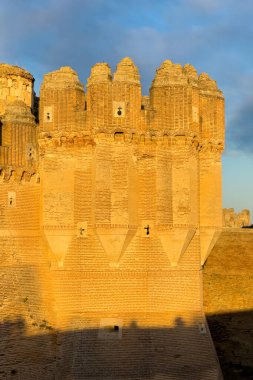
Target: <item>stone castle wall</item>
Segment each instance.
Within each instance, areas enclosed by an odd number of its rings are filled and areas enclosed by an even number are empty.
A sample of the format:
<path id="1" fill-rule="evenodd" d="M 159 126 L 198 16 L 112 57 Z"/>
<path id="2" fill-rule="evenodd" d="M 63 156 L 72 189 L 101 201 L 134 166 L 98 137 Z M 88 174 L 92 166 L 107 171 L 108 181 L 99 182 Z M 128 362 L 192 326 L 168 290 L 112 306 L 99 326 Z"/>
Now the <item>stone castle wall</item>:
<path id="1" fill-rule="evenodd" d="M 238 213 L 237 214 L 233 208 L 224 208 L 223 211 L 223 225 L 224 227 L 233 228 L 239 228 L 243 226 L 250 226 L 250 211 L 246 209 L 245 209 Z"/>
<path id="2" fill-rule="evenodd" d="M 253 302 L 252 263 L 253 264 L 252 252 L 253 248 L 253 233 L 252 229 L 229 229 L 225 228 L 221 234 L 207 260 L 203 272 L 204 308 L 219 358 L 225 379 L 230 379 L 238 377 L 240 379 L 252 377 L 253 371 L 252 357 L 253 347 L 252 330 L 253 320 L 252 316 Z"/>
<path id="3" fill-rule="evenodd" d="M 157 71 L 148 97 L 142 97 L 139 71 L 132 61 L 126 57 L 118 64 L 114 76 L 106 63 L 96 64 L 91 70 L 86 93 L 75 72 L 69 66 L 45 75 L 41 88 L 38 126 L 21 93 L 13 102 L 6 99 L 5 111 L 1 117 L 3 158 L 1 163 L 2 240 L 6 259 L 1 265 L 7 273 L 17 272 L 17 284 L 25 282 L 20 296 L 11 303 L 11 293 L 4 289 L 7 306 L 2 312 L 3 320 L 9 314 L 11 320 L 21 319 L 27 335 L 37 335 L 35 346 L 45 334 L 48 353 L 41 352 L 35 360 L 40 378 L 47 367 L 47 378 L 54 378 L 55 373 L 66 378 L 87 379 L 102 379 L 109 372 L 112 379 L 163 379 L 172 371 L 177 379 L 189 378 L 189 372 L 197 379 L 220 379 L 220 373 L 203 312 L 202 303 L 202 266 L 215 243 L 222 227 L 221 190 L 221 154 L 224 142 L 224 99 L 215 82 L 206 74 L 198 75 L 191 65 L 181 66 L 166 60 Z M 112 363 L 117 352 L 125 358 L 124 371 Z M 25 366 L 14 364 L 21 378 L 30 379 Z M 168 341 L 160 337 L 168 332 L 172 336 Z M 7 379 L 11 372 L 9 366 L 4 372 Z M 136 364 L 130 369 L 133 355 Z M 19 304 L 14 314 L 10 311 Z M 137 341 L 139 350 L 133 349 Z M 151 364 L 149 357 L 155 358 Z"/>
<path id="4" fill-rule="evenodd" d="M 27 71 L 16 66 L 12 66 L 7 64 L 0 64 L 0 115 L 4 114 L 6 109 L 6 105 L 10 102 L 17 100 L 22 100 L 27 106 L 32 107 L 34 98 L 33 85 L 34 79 L 31 74 Z"/>

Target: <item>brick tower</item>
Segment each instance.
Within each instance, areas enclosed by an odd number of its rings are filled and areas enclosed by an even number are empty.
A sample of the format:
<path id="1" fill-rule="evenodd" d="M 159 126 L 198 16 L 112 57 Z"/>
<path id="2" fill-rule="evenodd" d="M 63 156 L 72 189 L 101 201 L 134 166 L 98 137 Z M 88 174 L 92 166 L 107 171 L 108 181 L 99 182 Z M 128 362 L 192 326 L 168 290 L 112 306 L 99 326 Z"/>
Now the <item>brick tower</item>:
<path id="1" fill-rule="evenodd" d="M 221 189 L 221 157 L 224 141 L 224 97 L 214 81 L 206 74 L 199 75 L 191 65 L 181 66 L 166 60 L 157 71 L 150 90 L 150 97 L 142 96 L 138 69 L 130 58 L 125 58 L 118 64 L 114 75 L 107 63 L 99 63 L 92 67 L 86 93 L 75 71 L 67 66 L 45 75 L 40 94 L 39 125 L 34 122 L 32 103 L 22 92 L 13 99 L 4 98 L 1 104 L 2 137 L 1 158 L 2 177 L 1 194 L 4 226 L 3 250 L 11 257 L 6 245 L 9 228 L 19 241 L 16 248 L 17 262 L 8 257 L 7 264 L 19 274 L 16 283 L 23 283 L 20 262 L 25 260 L 30 270 L 23 299 L 28 299 L 14 318 L 22 316 L 27 331 L 38 336 L 54 334 L 55 344 L 46 340 L 48 351 L 35 358 L 37 379 L 48 378 L 112 380 L 218 379 L 222 378 L 202 307 L 202 267 L 220 232 L 222 224 Z M 34 81 L 24 70 L 15 68 L 22 79 Z M 2 93 L 7 93 L 5 83 L 10 83 L 6 73 L 2 79 Z M 20 364 L 19 373 L 31 378 L 28 365 L 25 370 Z M 11 151 L 11 161 L 4 161 L 5 150 Z M 28 314 L 36 301 L 38 305 L 31 319 Z M 26 84 L 27 93 L 33 94 L 32 85 Z M 8 203 L 11 195 L 15 197 L 15 206 Z M 22 174 L 13 178 L 14 171 Z"/>

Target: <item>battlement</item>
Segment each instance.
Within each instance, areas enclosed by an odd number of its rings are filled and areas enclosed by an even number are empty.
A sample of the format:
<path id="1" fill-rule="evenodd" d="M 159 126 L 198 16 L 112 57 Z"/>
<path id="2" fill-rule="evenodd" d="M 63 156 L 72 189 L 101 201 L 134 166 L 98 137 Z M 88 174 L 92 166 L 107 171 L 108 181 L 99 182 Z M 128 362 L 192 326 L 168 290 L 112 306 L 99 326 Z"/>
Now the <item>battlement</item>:
<path id="1" fill-rule="evenodd" d="M 244 209 L 238 213 L 235 212 L 234 208 L 224 208 L 223 211 L 223 226 L 227 228 L 240 228 L 244 226 L 250 226 L 250 212 L 248 209 Z"/>
<path id="2" fill-rule="evenodd" d="M 169 60 L 164 61 L 157 70 L 150 91 L 150 96 L 142 96 L 141 91 L 140 75 L 138 69 L 130 58 L 126 57 L 119 62 L 113 75 L 108 63 L 98 63 L 93 66 L 87 82 L 87 94 L 74 69 L 67 66 L 44 75 L 44 79 L 41 85 L 38 126 L 34 119 L 32 105 L 34 100 L 33 85 L 34 79 L 30 73 L 18 67 L 5 64 L 0 64 L 0 102 L 2 106 L 1 128 L 2 164 L 6 165 L 6 158 L 13 147 L 7 132 L 7 124 L 14 123 L 10 130 L 14 128 L 14 124 L 33 126 L 33 137 L 29 144 L 35 145 L 38 133 L 41 141 L 42 136 L 61 135 L 61 142 L 66 134 L 87 136 L 91 139 L 96 136 L 106 134 L 115 140 L 124 142 L 137 141 L 148 143 L 148 141 L 157 142 L 182 135 L 187 139 L 194 139 L 200 149 L 209 151 L 216 150 L 222 151 L 224 144 L 224 101 L 222 92 L 218 88 L 216 82 L 205 73 L 199 75 L 194 67 L 189 64 L 182 66 Z"/>
<path id="3" fill-rule="evenodd" d="M 34 94 L 33 87 L 34 79 L 32 75 L 27 71 L 17 66 L 13 66 L 6 64 L 2 63 L 0 66 L 0 118 L 5 112 L 7 104 L 16 100 L 21 100 L 30 107 L 33 108 Z"/>
<path id="4" fill-rule="evenodd" d="M 38 118 L 33 115 L 33 77 L 24 70 L 6 65 L 0 68 L 0 221 L 1 268 L 4 274 L 4 300 L 0 311 L 4 317 L 11 315 L 13 320 L 23 318 L 27 337 L 52 330 L 56 336 L 59 331 L 71 331 L 70 337 L 65 340 L 51 339 L 54 351 L 42 344 L 43 350 L 49 358 L 38 365 L 33 365 L 39 355 L 31 356 L 33 372 L 17 365 L 19 375 L 29 380 L 60 377 L 63 373 L 70 378 L 90 378 L 90 373 L 97 378 L 145 379 L 149 373 L 155 378 L 167 378 L 173 374 L 187 376 L 186 367 L 195 379 L 219 379 L 219 370 L 203 314 L 201 270 L 222 229 L 221 174 L 221 155 L 224 144 L 224 99 L 215 82 L 206 74 L 198 75 L 194 67 L 189 65 L 182 66 L 167 60 L 158 68 L 148 96 L 142 96 L 139 70 L 129 57 L 120 60 L 114 74 L 107 63 L 99 63 L 93 66 L 85 90 L 75 71 L 67 66 L 44 75 L 40 93 Z M 137 350 L 134 338 L 139 329 L 133 328 L 128 338 L 128 325 L 170 327 L 175 323 L 175 333 L 155 341 L 151 332 L 143 342 L 148 348 L 152 337 L 152 353 L 143 362 L 142 350 Z M 132 371 L 127 373 L 120 363 L 120 372 L 115 372 L 115 358 L 119 351 L 122 356 L 122 363 Z M 80 342 L 72 341 L 76 330 L 80 331 Z M 23 364 L 24 352 L 17 354 L 17 362 Z M 188 324 L 192 324 L 189 335 L 181 322 Z M 45 375 L 50 358 L 52 373 Z M 196 361 L 192 360 L 192 347 L 196 348 Z M 205 377 L 201 375 L 200 368 L 205 369 Z M 85 335 L 91 327 L 91 336 Z M 111 344 L 112 336 L 116 344 Z"/>
<path id="5" fill-rule="evenodd" d="M 32 75 L 26 70 L 17 66 L 10 65 L 5 63 L 0 63 L 0 76 L 3 77 L 9 77 L 13 76 L 22 77 L 27 79 L 31 81 L 34 81 L 34 79 Z"/>
<path id="6" fill-rule="evenodd" d="M 44 80 L 42 85 L 42 89 L 44 90 L 49 89 L 66 89 L 77 88 L 81 90 L 83 90 L 83 86 L 80 82 L 77 74 L 71 67 L 65 66 L 66 67 L 62 67 L 58 70 L 49 73 L 44 75 Z"/>

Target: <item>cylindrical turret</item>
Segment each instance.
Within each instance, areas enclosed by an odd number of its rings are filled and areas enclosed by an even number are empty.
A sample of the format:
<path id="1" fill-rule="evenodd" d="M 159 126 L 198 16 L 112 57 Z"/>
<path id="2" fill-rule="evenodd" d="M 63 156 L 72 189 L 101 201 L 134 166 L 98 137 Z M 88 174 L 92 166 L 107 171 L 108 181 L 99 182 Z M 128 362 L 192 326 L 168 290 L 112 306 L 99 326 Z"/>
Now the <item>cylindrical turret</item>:
<path id="1" fill-rule="evenodd" d="M 2 119 L 3 126 L 2 127 L 2 149 L 8 148 L 8 164 L 12 166 L 30 166 L 35 164 L 36 156 L 36 126 L 35 119 L 31 112 L 30 108 L 23 101 L 17 100 L 10 103 L 6 107 L 5 113 Z"/>
<path id="2" fill-rule="evenodd" d="M 137 68 L 132 60 L 128 56 L 119 62 L 117 66 L 116 72 L 114 73 L 113 86 L 113 124 L 114 128 L 128 132 L 130 130 L 136 130 L 136 128 L 140 127 L 141 117 L 141 110 L 142 98 L 141 91 L 140 76 Z"/>
<path id="3" fill-rule="evenodd" d="M 215 139 L 217 142 L 224 143 L 224 98 L 222 92 L 218 89 L 216 81 L 211 79 L 207 73 L 201 73 L 198 80 L 198 84 L 200 91 L 200 127 L 201 137 L 204 139 Z"/>
<path id="4" fill-rule="evenodd" d="M 92 68 L 87 87 L 87 104 L 88 118 L 90 126 L 94 132 L 106 132 L 110 133 L 121 132 L 128 132 L 135 129 L 140 125 L 141 109 L 141 93 L 140 76 L 137 68 L 131 59 L 127 57 L 119 61 L 113 80 L 110 68 L 107 63 L 98 63 Z"/>
<path id="5" fill-rule="evenodd" d="M 155 78 L 154 78 L 150 92 L 150 105 L 154 112 L 154 117 L 153 122 L 155 128 L 162 129 L 166 131 L 181 131 L 196 132 L 198 129 L 198 100 L 197 77 L 197 73 L 194 67 L 188 64 L 183 67 L 179 64 L 175 64 L 169 60 L 165 60 L 162 64 L 159 69 L 157 69 Z"/>
<path id="6" fill-rule="evenodd" d="M 221 171 L 221 153 L 223 149 L 224 141 L 224 100 L 222 92 L 218 88 L 215 80 L 211 79 L 208 74 L 204 73 L 199 75 L 198 83 L 200 90 L 200 134 L 201 138 L 200 163 L 200 223 L 204 226 L 213 226 L 217 227 L 222 225 L 222 215 L 221 180 L 222 176 Z"/>
<path id="7" fill-rule="evenodd" d="M 85 107 L 85 97 L 83 85 L 80 82 L 77 73 L 69 67 L 61 67 L 59 70 L 49 73 L 44 76 L 44 81 L 41 87 L 40 98 L 40 112 L 39 116 L 40 124 L 40 131 L 46 132 L 63 131 L 63 130 L 72 131 L 78 129 L 77 121 L 78 119 L 78 111 L 83 111 Z"/>
<path id="8" fill-rule="evenodd" d="M 16 100 L 20 100 L 24 102 L 28 106 L 31 108 L 33 107 L 33 102 L 34 94 L 33 87 L 34 79 L 32 75 L 27 71 L 17 66 L 13 66 L 8 64 L 1 63 L 0 66 L 0 116 L 4 114 L 7 104 Z"/>
<path id="9" fill-rule="evenodd" d="M 105 132 L 107 128 L 111 123 L 112 111 L 112 80 L 111 69 L 107 63 L 98 63 L 92 67 L 90 77 L 88 78 L 87 89 L 87 122 L 89 127 L 92 131 L 99 132 Z"/>

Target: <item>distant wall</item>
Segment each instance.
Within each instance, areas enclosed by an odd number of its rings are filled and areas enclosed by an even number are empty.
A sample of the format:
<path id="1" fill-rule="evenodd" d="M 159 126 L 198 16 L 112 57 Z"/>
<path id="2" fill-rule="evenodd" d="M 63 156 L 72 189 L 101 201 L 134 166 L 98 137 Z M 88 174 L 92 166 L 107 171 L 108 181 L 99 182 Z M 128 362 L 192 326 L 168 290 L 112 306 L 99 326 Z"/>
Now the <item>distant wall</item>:
<path id="1" fill-rule="evenodd" d="M 222 232 L 216 244 L 210 254 L 207 260 L 203 271 L 204 293 L 204 307 L 214 343 L 218 354 L 225 380 L 228 379 L 249 379 L 253 378 L 253 365 L 252 361 L 253 353 L 253 277 L 252 273 L 253 261 L 253 231 L 245 229 L 241 230 L 237 229 Z"/>
<path id="2" fill-rule="evenodd" d="M 12 102 L 16 100 L 20 100 L 24 102 L 27 106 L 32 107 L 34 94 L 33 87 L 34 78 L 30 73 L 23 69 L 16 66 L 12 66 L 7 64 L 0 64 L 0 117 L 5 111 L 7 103 Z"/>
<path id="3" fill-rule="evenodd" d="M 235 212 L 234 208 L 224 208 L 223 211 L 223 225 L 224 227 L 233 228 L 239 228 L 243 226 L 247 226 L 250 225 L 250 212 L 248 209 L 244 209 L 238 213 Z"/>

